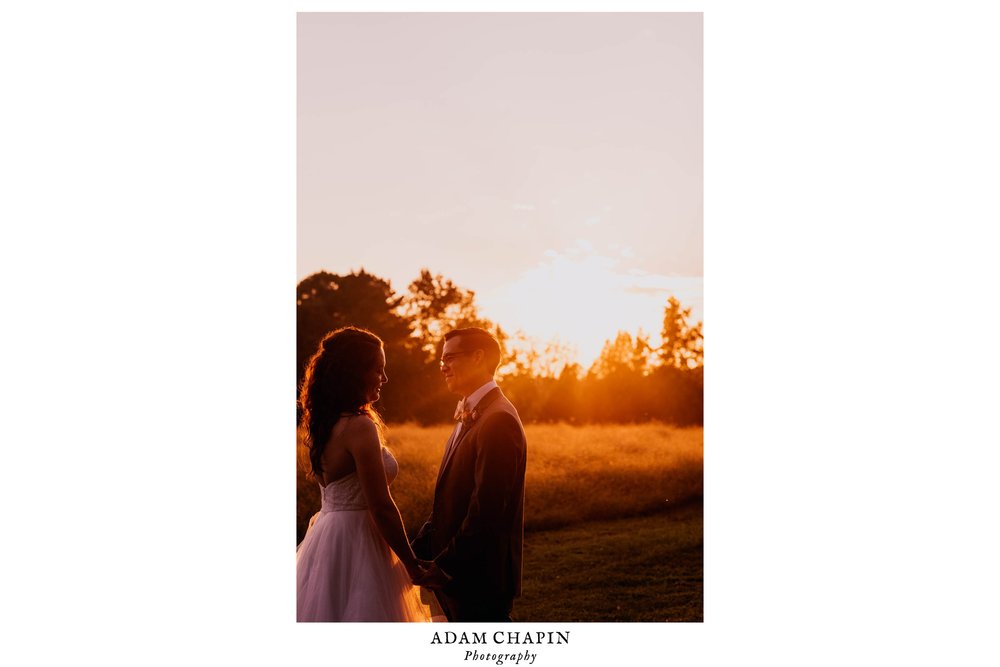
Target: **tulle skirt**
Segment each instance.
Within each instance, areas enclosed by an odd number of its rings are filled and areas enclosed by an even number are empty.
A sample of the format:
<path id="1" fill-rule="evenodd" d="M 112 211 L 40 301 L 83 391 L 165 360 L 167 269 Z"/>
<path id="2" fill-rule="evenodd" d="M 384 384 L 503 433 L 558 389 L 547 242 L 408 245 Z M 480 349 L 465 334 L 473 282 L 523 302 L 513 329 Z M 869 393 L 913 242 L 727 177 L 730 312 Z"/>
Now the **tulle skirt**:
<path id="1" fill-rule="evenodd" d="M 430 622 L 430 609 L 420 601 L 419 589 L 412 585 L 404 566 L 380 535 L 368 510 L 323 511 L 314 518 L 296 554 L 297 584 L 297 621 L 302 622 L 369 621 L 378 622 L 401 621 Z"/>

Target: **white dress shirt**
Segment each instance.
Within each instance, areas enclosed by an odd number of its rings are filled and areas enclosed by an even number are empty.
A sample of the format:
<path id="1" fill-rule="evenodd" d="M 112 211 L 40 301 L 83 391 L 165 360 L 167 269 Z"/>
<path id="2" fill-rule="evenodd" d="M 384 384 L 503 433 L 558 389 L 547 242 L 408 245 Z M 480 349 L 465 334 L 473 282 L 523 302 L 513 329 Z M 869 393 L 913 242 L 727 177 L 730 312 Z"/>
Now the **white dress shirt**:
<path id="1" fill-rule="evenodd" d="M 499 387 L 495 380 L 491 379 L 473 392 L 469 396 L 464 398 L 464 409 L 469 412 L 476 407 L 483 397 L 493 389 Z M 455 434 L 456 440 L 463 427 L 462 422 L 458 422 L 458 429 Z"/>

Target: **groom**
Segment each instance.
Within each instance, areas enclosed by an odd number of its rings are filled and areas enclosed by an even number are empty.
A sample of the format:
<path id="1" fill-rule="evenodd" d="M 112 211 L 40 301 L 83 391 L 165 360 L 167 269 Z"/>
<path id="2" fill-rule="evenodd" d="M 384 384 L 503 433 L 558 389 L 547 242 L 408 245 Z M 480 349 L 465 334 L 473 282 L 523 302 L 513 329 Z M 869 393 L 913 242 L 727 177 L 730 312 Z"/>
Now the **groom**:
<path id="1" fill-rule="evenodd" d="M 434 590 L 449 621 L 509 621 L 514 597 L 520 594 L 522 553 L 524 483 L 527 441 L 516 409 L 501 392 L 493 377 L 500 362 L 500 345 L 489 332 L 479 327 L 453 330 L 446 335 L 439 366 L 450 392 L 462 397 L 455 414 L 457 424 L 447 444 L 437 480 L 432 513 L 411 544 L 418 558 L 431 561 L 425 575 L 414 582 Z"/>

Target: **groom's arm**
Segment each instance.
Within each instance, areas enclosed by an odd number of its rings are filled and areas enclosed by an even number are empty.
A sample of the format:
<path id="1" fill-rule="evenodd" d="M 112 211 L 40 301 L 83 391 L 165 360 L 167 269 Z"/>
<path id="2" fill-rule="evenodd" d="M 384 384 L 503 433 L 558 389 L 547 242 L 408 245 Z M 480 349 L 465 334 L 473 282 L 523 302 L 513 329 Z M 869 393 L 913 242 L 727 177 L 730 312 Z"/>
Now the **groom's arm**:
<path id="1" fill-rule="evenodd" d="M 431 515 L 419 530 L 417 534 L 411 542 L 411 547 L 418 558 L 430 558 L 434 555 L 429 553 L 430 545 L 430 538 L 432 531 L 432 521 L 433 515 Z"/>
<path id="2" fill-rule="evenodd" d="M 495 548 L 501 530 L 500 525 L 509 508 L 517 499 L 513 498 L 525 452 L 525 444 L 520 425 L 514 416 L 504 411 L 487 416 L 480 431 L 474 475 L 474 486 L 467 513 L 459 530 L 443 551 L 435 559 L 435 563 L 445 572 L 454 577 L 460 577 L 463 570 L 479 559 L 482 554 Z"/>

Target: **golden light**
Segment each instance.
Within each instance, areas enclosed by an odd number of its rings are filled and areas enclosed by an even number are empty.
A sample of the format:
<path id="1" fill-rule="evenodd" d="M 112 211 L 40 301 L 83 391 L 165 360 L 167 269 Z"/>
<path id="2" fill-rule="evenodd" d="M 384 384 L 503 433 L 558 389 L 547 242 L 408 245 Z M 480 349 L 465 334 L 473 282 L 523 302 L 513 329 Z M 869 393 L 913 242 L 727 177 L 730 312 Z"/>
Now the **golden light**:
<path id="1" fill-rule="evenodd" d="M 674 278 L 639 272 L 625 272 L 618 269 L 619 260 L 588 251 L 585 244 L 578 244 L 574 251 L 563 253 L 548 251 L 544 262 L 522 274 L 503 288 L 479 295 L 483 315 L 499 323 L 509 332 L 521 330 L 530 337 L 541 342 L 557 340 L 576 349 L 576 361 L 586 368 L 596 359 L 605 341 L 614 338 L 619 330 L 635 334 L 640 330 L 649 335 L 652 345 L 659 345 L 663 314 L 668 295 L 674 293 L 687 305 L 693 305 L 695 319 L 701 319 L 701 278 Z"/>

